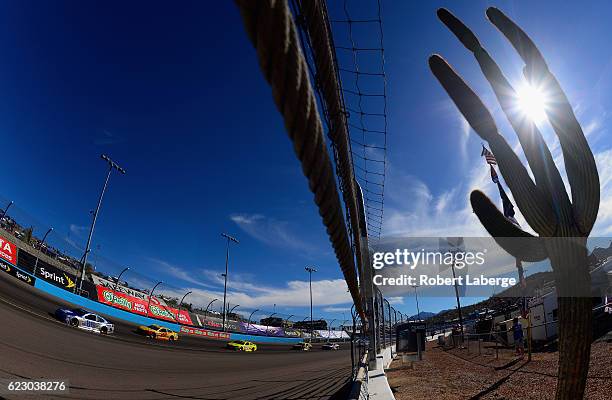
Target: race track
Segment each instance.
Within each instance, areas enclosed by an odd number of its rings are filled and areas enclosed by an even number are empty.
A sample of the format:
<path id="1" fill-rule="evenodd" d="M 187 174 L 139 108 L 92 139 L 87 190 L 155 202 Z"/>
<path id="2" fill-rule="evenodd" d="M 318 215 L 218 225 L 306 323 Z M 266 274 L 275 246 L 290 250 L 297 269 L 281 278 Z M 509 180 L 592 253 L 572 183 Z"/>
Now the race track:
<path id="1" fill-rule="evenodd" d="M 178 343 L 171 344 L 147 339 L 136 334 L 134 326 L 114 320 L 116 335 L 102 336 L 69 327 L 55 320 L 51 315 L 56 308 L 67 305 L 5 274 L 0 274 L 0 379 L 40 379 L 69 380 L 70 393 L 56 398 L 101 399 L 321 399 L 344 398 L 350 374 L 350 352 L 345 345 L 340 351 L 321 351 L 318 344 L 313 352 L 290 351 L 290 345 L 261 345 L 256 353 L 236 353 L 226 350 L 223 342 L 182 335 Z M 3 395 L 9 399 L 36 398 L 36 396 Z"/>

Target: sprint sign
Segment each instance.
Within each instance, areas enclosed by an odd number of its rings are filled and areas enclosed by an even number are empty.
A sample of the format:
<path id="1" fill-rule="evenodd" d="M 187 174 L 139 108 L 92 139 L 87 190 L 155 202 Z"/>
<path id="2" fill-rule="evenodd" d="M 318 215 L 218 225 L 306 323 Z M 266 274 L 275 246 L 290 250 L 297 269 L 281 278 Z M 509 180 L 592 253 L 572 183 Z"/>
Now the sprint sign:
<path id="1" fill-rule="evenodd" d="M 0 236 L 0 258 L 1 258 L 14 265 L 16 265 L 17 257 L 17 249 L 15 245 L 4 238 Z"/>

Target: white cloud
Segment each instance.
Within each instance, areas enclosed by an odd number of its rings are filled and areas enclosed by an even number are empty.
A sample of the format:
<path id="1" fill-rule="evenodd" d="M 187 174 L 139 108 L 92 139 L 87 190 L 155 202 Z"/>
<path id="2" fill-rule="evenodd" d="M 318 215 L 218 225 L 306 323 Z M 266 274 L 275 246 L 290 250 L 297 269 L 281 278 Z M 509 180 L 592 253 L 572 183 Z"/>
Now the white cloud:
<path id="1" fill-rule="evenodd" d="M 313 246 L 300 238 L 290 231 L 288 221 L 281 221 L 267 217 L 261 214 L 246 214 L 232 214 L 229 218 L 241 228 L 241 229 L 252 237 L 270 246 L 280 247 L 311 252 L 315 250 Z"/>
<path id="2" fill-rule="evenodd" d="M 310 305 L 309 286 L 309 281 L 289 281 L 283 286 L 276 287 L 259 285 L 258 291 L 252 292 L 245 290 L 228 290 L 227 299 L 232 304 L 238 304 L 243 308 L 271 308 L 274 304 L 285 307 L 306 307 Z M 312 281 L 312 288 L 313 302 L 316 307 L 320 307 L 351 304 L 352 300 L 347 290 L 346 282 L 342 279 L 335 279 L 331 280 Z M 197 287 L 187 287 L 180 289 L 176 289 L 176 293 L 166 290 L 164 294 L 180 297 L 187 291 L 192 291 L 188 302 L 201 306 L 205 306 L 214 298 L 222 299 L 223 291 L 208 290 Z"/>
<path id="3" fill-rule="evenodd" d="M 73 234 L 77 236 L 79 236 L 83 235 L 88 231 L 89 227 L 77 225 L 75 224 L 70 224 L 69 229 L 71 234 Z"/>
<path id="4" fill-rule="evenodd" d="M 597 221 L 592 232 L 591 236 L 608 236 L 612 235 L 612 149 L 608 149 L 595 154 L 595 158 L 599 173 L 601 193 L 600 199 L 600 206 Z"/>
<path id="5" fill-rule="evenodd" d="M 310 305 L 310 299 L 309 282 L 297 280 L 288 281 L 284 285 L 274 286 L 262 284 L 255 281 L 256 275 L 235 272 L 229 275 L 227 285 L 228 289 L 227 293 L 228 301 L 234 304 L 240 304 L 242 308 L 270 307 L 275 304 L 284 307 L 304 307 Z M 167 275 L 185 282 L 185 287 L 177 288 L 165 286 L 163 290 L 164 294 L 180 297 L 189 290 L 193 292 L 189 297 L 189 302 L 205 307 L 212 298 L 222 299 L 224 280 L 221 270 L 201 269 L 188 271 L 180 267 L 159 259 L 150 258 L 148 261 L 155 264 L 157 269 Z M 312 285 L 313 302 L 316 307 L 333 306 L 352 304 L 352 299 L 347 290 L 346 282 L 342 279 L 329 279 L 327 280 L 313 280 Z"/>

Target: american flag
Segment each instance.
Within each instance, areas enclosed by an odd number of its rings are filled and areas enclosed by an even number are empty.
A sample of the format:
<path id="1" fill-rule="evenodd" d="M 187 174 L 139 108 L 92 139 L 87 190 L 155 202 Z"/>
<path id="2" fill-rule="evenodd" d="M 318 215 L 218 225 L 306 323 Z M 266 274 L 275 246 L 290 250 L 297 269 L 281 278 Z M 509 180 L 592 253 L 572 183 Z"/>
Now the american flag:
<path id="1" fill-rule="evenodd" d="M 494 183 L 499 183 L 499 179 L 495 169 L 491 164 L 490 168 L 491 178 Z"/>
<path id="2" fill-rule="evenodd" d="M 495 157 L 491 151 L 484 147 L 484 144 L 483 147 L 481 155 L 485 157 L 486 161 L 489 165 L 497 165 L 497 162 Z"/>

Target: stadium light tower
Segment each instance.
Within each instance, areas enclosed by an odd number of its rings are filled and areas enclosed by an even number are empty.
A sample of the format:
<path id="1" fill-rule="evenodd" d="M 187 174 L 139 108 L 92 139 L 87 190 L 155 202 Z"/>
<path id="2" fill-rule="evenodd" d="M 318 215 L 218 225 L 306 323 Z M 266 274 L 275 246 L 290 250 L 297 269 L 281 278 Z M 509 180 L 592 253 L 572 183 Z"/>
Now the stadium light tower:
<path id="1" fill-rule="evenodd" d="M 228 272 L 229 252 L 229 248 L 230 242 L 234 242 L 239 245 L 239 241 L 235 238 L 227 234 L 223 233 L 221 235 L 227 239 L 226 254 L 225 272 L 224 277 L 224 287 L 223 310 L 223 331 L 226 332 L 226 306 L 227 284 Z"/>
<path id="2" fill-rule="evenodd" d="M 108 170 L 104 184 L 98 200 L 97 206 L 94 212 L 90 229 L 86 245 L 85 252 L 82 258 L 82 268 L 79 286 L 79 295 L 82 290 L 82 286 L 85 275 L 85 267 L 87 263 L 87 259 L 90 249 L 91 242 L 95 226 L 105 191 L 108 185 L 109 179 L 114 168 L 123 175 L 127 172 L 116 163 L 107 156 L 102 153 L 101 158 L 108 163 Z"/>
<path id="3" fill-rule="evenodd" d="M 52 226 L 45 234 L 40 242 L 39 251 L 42 251 L 42 247 L 44 244 L 47 237 L 49 233 L 53 231 L 53 230 Z M 37 270 L 37 267 L 39 259 L 38 254 L 36 254 L 34 269 L 32 274 L 35 275 Z"/>
<path id="4" fill-rule="evenodd" d="M 312 273 L 318 271 L 313 267 L 305 267 L 305 269 L 309 274 L 309 279 L 310 299 L 310 323 L 311 321 L 310 328 L 310 335 L 312 341 L 313 327 L 313 310 L 312 289 Z"/>

